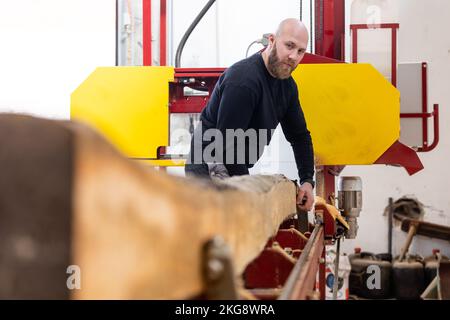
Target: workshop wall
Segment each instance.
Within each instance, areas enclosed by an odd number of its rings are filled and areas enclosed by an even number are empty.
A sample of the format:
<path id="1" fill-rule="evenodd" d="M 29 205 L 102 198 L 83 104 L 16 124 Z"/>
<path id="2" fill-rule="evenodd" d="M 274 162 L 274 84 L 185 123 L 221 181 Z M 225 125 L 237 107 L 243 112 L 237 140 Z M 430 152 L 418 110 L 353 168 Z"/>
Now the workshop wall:
<path id="1" fill-rule="evenodd" d="M 94 1 L 84 0 L 19 0 L 11 1 L 1 0 L 0 5 L 0 37 L 1 41 L 0 60 L 0 112 L 20 112 L 60 119 L 68 119 L 70 114 L 70 94 L 97 66 L 113 66 L 115 62 L 115 0 L 98 0 Z"/>
<path id="2" fill-rule="evenodd" d="M 345 251 L 350 252 L 356 247 L 361 247 L 365 250 L 378 253 L 387 252 L 387 244 L 388 227 L 387 217 L 382 215 L 388 203 L 388 198 L 392 197 L 396 200 L 403 196 L 409 196 L 417 198 L 425 207 L 425 220 L 434 223 L 450 226 L 450 201 L 449 192 L 450 171 L 446 167 L 446 161 L 450 156 L 450 145 L 449 140 L 450 128 L 444 124 L 450 119 L 448 84 L 450 80 L 450 38 L 443 36 L 445 30 L 450 30 L 450 22 L 446 17 L 445 13 L 450 12 L 450 2 L 443 0 L 424 1 L 418 0 L 398 0 L 398 10 L 400 27 L 399 34 L 399 63 L 414 62 L 429 62 L 429 103 L 430 111 L 434 103 L 439 103 L 441 107 L 440 112 L 441 119 L 440 138 L 440 145 L 430 153 L 420 153 L 419 155 L 425 167 L 423 171 L 410 178 L 402 168 L 381 166 L 363 167 L 349 167 L 344 170 L 343 175 L 348 176 L 360 176 L 363 180 L 363 209 L 359 222 L 360 226 L 358 238 L 354 240 L 346 240 L 343 246 Z M 426 256 L 431 254 L 432 248 L 440 248 L 445 255 L 450 255 L 450 242 L 429 239 L 418 235 L 413 241 L 410 251 Z M 406 234 L 397 228 L 393 233 L 394 254 L 398 254 L 406 238 Z M 434 136 L 430 129 L 430 137 Z M 351 10 L 349 5 L 346 10 Z"/>
<path id="3" fill-rule="evenodd" d="M 264 33 L 274 32 L 282 19 L 289 17 L 300 18 L 300 0 L 283 0 L 282 2 L 270 0 L 217 0 L 191 35 L 183 53 L 182 67 L 227 67 L 244 58 L 248 47 L 253 41 L 261 38 Z M 173 52 L 175 52 L 181 38 L 188 27 L 206 3 L 206 0 L 193 0 L 189 1 L 177 0 L 172 0 L 173 20 Z M 303 10 L 305 23 L 309 24 L 309 1 L 304 1 Z M 262 49 L 261 45 L 253 45 L 250 54 Z"/>

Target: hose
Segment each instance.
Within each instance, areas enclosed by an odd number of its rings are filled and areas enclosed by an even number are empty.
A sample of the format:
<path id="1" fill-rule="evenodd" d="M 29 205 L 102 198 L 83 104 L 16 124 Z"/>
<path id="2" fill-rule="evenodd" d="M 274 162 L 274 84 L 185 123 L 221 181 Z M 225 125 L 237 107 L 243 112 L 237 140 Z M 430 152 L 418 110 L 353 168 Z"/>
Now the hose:
<path id="1" fill-rule="evenodd" d="M 245 57 L 247 58 L 248 56 L 249 51 L 251 47 L 255 44 L 261 43 L 258 41 L 254 41 L 248 46 Z"/>
<path id="2" fill-rule="evenodd" d="M 181 40 L 176 52 L 175 65 L 175 67 L 179 68 L 180 67 L 181 57 L 184 47 L 188 39 L 193 31 L 204 16 L 210 8 L 215 2 L 215 0 L 209 0 L 208 2 L 201 11 L 189 27 Z"/>

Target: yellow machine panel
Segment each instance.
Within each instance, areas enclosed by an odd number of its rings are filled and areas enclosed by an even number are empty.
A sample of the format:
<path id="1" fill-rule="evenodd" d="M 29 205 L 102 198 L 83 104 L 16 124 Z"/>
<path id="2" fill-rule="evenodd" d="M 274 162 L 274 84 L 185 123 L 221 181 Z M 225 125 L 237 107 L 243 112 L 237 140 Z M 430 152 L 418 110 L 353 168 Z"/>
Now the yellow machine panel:
<path id="1" fill-rule="evenodd" d="M 305 64 L 299 66 L 293 75 L 299 89 L 300 100 L 314 144 L 317 165 L 363 165 L 372 164 L 400 138 L 400 92 L 393 86 L 372 66 L 368 64 Z"/>
<path id="2" fill-rule="evenodd" d="M 367 64 L 305 64 L 298 67 L 293 76 L 298 85 L 301 104 L 313 139 L 317 165 L 361 165 L 372 164 L 400 138 L 400 94 L 375 68 Z M 71 99 L 71 119 L 85 122 L 100 131 L 121 151 L 128 157 L 145 160 L 157 158 L 157 147 L 169 145 L 169 83 L 174 80 L 174 67 L 112 67 L 96 69 L 73 93 Z M 182 166 L 184 161 L 157 160 L 148 160 L 149 164 L 159 166 Z"/>
<path id="3" fill-rule="evenodd" d="M 169 145 L 169 112 L 168 108 L 169 94 L 169 82 L 174 80 L 174 67 L 106 67 L 96 69 L 71 95 L 71 119 L 85 122 L 100 131 L 121 151 L 130 158 L 145 158 L 155 159 L 157 155 L 157 147 Z"/>

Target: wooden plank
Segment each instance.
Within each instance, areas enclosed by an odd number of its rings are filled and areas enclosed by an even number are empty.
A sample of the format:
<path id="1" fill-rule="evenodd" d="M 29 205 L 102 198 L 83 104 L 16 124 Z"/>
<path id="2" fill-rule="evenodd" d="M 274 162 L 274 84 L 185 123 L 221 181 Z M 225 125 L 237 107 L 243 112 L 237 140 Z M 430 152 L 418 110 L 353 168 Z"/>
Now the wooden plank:
<path id="1" fill-rule="evenodd" d="M 417 232 L 416 230 L 417 235 L 425 236 L 427 237 L 450 241 L 450 227 L 413 219 L 406 218 L 402 221 L 401 230 L 407 233 L 410 229 L 410 226 L 414 223 L 417 227 Z"/>
<path id="2" fill-rule="evenodd" d="M 247 264 L 259 255 L 268 239 L 276 233 L 280 224 L 289 216 L 296 212 L 295 197 L 296 189 L 294 184 L 282 176 L 256 176 L 238 177 L 215 183 L 174 177 L 143 166 L 126 159 L 94 132 L 83 126 L 72 123 L 70 127 L 75 137 L 74 205 L 73 250 L 74 263 L 81 267 L 82 289 L 74 292 L 73 299 L 181 299 L 196 296 L 203 291 L 201 268 L 201 251 L 204 243 L 216 235 L 222 236 L 229 246 L 232 254 L 236 276 L 241 275 Z"/>

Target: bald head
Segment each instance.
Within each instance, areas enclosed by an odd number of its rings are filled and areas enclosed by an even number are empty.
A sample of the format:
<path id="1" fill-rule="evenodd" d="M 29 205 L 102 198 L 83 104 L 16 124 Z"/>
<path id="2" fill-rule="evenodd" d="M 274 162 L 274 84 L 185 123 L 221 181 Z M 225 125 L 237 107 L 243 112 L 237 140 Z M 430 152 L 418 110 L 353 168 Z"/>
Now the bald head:
<path id="1" fill-rule="evenodd" d="M 282 36 L 286 34 L 288 35 L 295 36 L 303 38 L 304 37 L 309 38 L 308 31 L 306 27 L 303 22 L 297 19 L 293 18 L 289 18 L 282 21 L 279 25 L 275 34 L 277 36 Z"/>
<path id="2" fill-rule="evenodd" d="M 275 34 L 272 34 L 269 38 L 269 44 L 267 48 L 263 53 L 263 58 L 267 68 L 271 75 L 276 78 L 283 79 L 289 78 L 291 74 L 302 60 L 307 49 L 309 38 L 308 31 L 305 25 L 298 19 L 290 18 L 291 19 L 286 19 L 281 22 Z"/>

